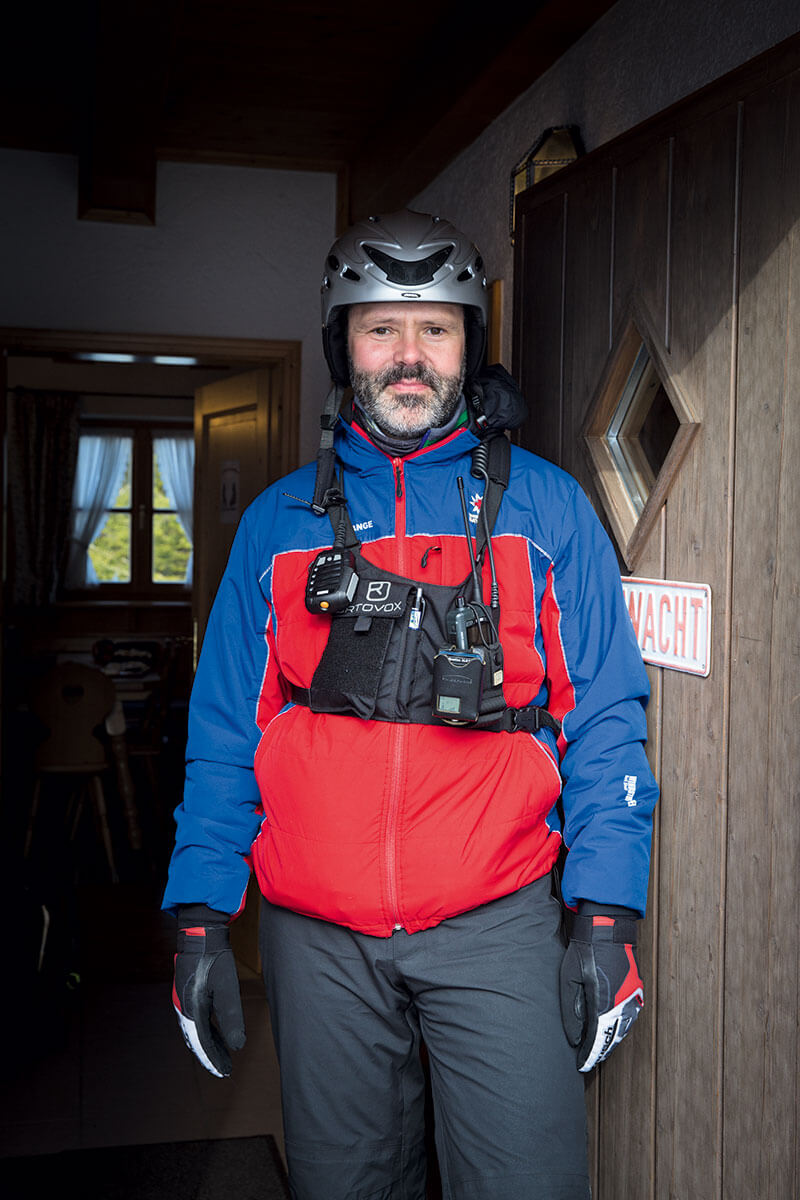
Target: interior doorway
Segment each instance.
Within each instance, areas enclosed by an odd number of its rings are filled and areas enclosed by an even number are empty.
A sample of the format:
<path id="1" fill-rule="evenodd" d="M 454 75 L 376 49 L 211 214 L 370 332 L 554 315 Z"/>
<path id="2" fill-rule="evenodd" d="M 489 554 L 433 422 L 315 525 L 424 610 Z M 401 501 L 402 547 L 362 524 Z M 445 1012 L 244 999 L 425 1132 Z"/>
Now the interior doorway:
<path id="1" fill-rule="evenodd" d="M 6 444 L 8 397 L 18 387 L 32 392 L 71 393 L 79 398 L 81 415 L 122 428 L 133 422 L 154 432 L 167 426 L 194 429 L 195 395 L 253 373 L 268 375 L 272 401 L 268 442 L 248 476 L 252 496 L 270 481 L 272 474 L 284 474 L 296 465 L 299 421 L 300 345 L 296 342 L 109 334 L 0 328 L 2 386 L 0 424 Z M 95 595 L 63 594 L 55 604 L 32 608 L 10 602 L 9 584 L 14 568 L 9 526 L 7 479 L 0 477 L 4 502 L 2 527 L 3 575 L 0 699 L 4 729 L 2 768 L 5 796 L 25 796 L 31 780 L 34 733 L 29 730 L 28 690 L 32 680 L 63 658 L 95 662 L 98 643 L 123 644 L 128 655 L 140 652 L 165 665 L 174 711 L 185 713 L 192 676 L 194 587 L 164 586 L 161 594 L 135 595 L 110 587 L 95 590 Z M 217 553 L 204 571 L 204 593 L 213 596 L 218 580 L 211 578 L 211 566 L 221 574 L 225 556 Z M 125 702 L 135 709 L 138 695 L 136 681 L 127 684 Z M 24 838 L 24 814 L 16 812 L 16 837 Z M 265 432 L 263 420 L 254 433 L 255 444 Z M 164 809 L 171 812 L 172 794 Z M 176 751 L 176 768 L 183 750 Z"/>

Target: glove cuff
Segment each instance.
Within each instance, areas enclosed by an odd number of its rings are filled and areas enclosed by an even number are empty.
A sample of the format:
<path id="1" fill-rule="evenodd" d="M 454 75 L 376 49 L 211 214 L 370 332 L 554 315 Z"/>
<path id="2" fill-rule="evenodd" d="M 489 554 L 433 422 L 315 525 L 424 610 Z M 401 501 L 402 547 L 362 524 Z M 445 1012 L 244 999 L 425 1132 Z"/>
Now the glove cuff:
<path id="1" fill-rule="evenodd" d="M 571 940 L 584 943 L 604 941 L 619 944 L 636 946 L 638 938 L 637 916 L 618 916 L 608 912 L 586 913 L 579 911 L 572 924 Z"/>
<path id="2" fill-rule="evenodd" d="M 230 950 L 230 937 L 228 927 L 218 925 L 205 927 L 193 926 L 178 930 L 176 945 L 178 954 L 214 956 Z"/>
<path id="3" fill-rule="evenodd" d="M 193 926 L 211 927 L 223 925 L 227 927 L 232 919 L 230 914 L 217 910 L 212 909 L 204 904 L 193 904 L 179 907 L 177 911 L 177 920 L 179 929 L 184 929 Z"/>

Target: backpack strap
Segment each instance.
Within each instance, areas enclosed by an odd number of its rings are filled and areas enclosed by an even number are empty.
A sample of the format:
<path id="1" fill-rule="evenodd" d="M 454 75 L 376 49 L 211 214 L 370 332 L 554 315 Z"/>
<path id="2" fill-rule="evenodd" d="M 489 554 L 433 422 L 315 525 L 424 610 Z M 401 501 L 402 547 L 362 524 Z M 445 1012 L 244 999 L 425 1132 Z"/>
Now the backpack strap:
<path id="1" fill-rule="evenodd" d="M 321 516 L 329 509 L 331 502 L 331 491 L 333 484 L 336 466 L 336 458 L 334 446 L 334 431 L 344 390 L 342 386 L 334 384 L 328 394 L 320 419 L 321 433 L 318 453 L 314 495 L 311 505 L 314 512 Z"/>
<path id="2" fill-rule="evenodd" d="M 563 729 L 561 723 L 546 708 L 530 705 L 520 709 L 508 708 L 504 710 L 500 721 L 492 725 L 492 729 L 510 732 L 520 732 L 535 733 L 545 728 L 553 732 L 558 737 Z"/>
<path id="3" fill-rule="evenodd" d="M 340 468 L 334 484 L 333 478 L 326 494 L 327 500 L 325 507 L 333 529 L 334 537 L 334 545 L 352 550 L 359 548 L 361 543 L 354 530 L 350 516 L 343 488 L 343 472 Z"/>
<path id="4" fill-rule="evenodd" d="M 472 454 L 472 477 L 486 479 L 486 485 L 482 506 L 487 519 L 479 521 L 477 544 L 477 558 L 481 560 L 487 544 L 486 529 L 492 534 L 504 493 L 508 485 L 510 473 L 510 443 L 503 433 L 491 435 L 474 448 Z"/>
<path id="5" fill-rule="evenodd" d="M 473 476 L 487 480 L 483 503 L 486 514 L 486 522 L 481 521 L 478 542 L 478 557 L 482 558 L 487 545 L 486 530 L 493 531 L 502 499 L 509 482 L 511 450 L 510 442 L 502 432 L 487 436 L 473 451 Z M 496 717 L 492 714 L 482 727 L 496 731 L 535 733 L 545 728 L 560 736 L 562 725 L 546 708 L 530 705 L 519 709 L 503 707 Z"/>

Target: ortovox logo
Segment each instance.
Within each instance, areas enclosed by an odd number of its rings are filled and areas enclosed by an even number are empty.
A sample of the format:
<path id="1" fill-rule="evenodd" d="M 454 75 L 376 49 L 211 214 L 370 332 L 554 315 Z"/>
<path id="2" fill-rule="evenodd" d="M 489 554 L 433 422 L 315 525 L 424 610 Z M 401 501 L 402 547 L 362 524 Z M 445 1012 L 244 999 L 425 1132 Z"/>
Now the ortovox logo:
<path id="1" fill-rule="evenodd" d="M 637 785 L 637 775 L 625 775 L 623 782 L 627 807 L 637 807 L 637 802 L 635 796 Z"/>
<path id="2" fill-rule="evenodd" d="M 366 595 L 366 600 L 375 603 L 380 603 L 386 601 L 390 595 L 391 585 L 391 581 L 377 581 L 368 583 Z"/>
<path id="3" fill-rule="evenodd" d="M 482 496 L 478 493 L 473 493 L 470 498 L 470 502 L 471 510 L 469 514 L 469 520 L 471 524 L 477 524 L 482 504 Z"/>
<path id="4" fill-rule="evenodd" d="M 346 610 L 347 616 L 381 616 L 394 618 L 402 615 L 405 609 L 408 589 L 401 585 L 394 585 L 387 579 L 377 581 L 366 581 L 364 599 L 357 598 Z"/>

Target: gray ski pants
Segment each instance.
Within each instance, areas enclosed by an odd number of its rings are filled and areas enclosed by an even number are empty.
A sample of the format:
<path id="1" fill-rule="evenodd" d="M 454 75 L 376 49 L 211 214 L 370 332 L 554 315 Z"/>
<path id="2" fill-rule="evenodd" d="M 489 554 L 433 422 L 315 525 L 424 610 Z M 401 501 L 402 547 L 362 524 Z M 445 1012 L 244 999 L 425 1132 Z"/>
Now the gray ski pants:
<path id="1" fill-rule="evenodd" d="M 561 1026 L 557 975 L 564 948 L 559 935 L 560 912 L 547 878 L 412 936 L 400 930 L 384 940 L 263 903 L 261 926 L 261 951 L 281 1078 L 286 1145 L 293 1200 L 425 1200 L 424 1085 L 419 1043 L 423 1038 L 429 1056 L 437 1152 L 445 1200 L 589 1200 L 584 1084 Z"/>

